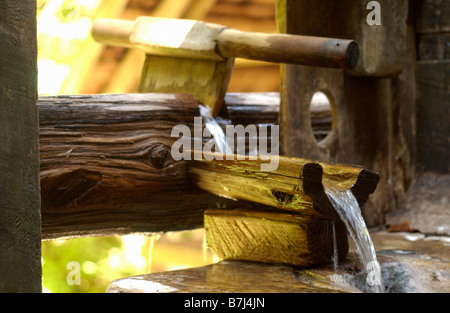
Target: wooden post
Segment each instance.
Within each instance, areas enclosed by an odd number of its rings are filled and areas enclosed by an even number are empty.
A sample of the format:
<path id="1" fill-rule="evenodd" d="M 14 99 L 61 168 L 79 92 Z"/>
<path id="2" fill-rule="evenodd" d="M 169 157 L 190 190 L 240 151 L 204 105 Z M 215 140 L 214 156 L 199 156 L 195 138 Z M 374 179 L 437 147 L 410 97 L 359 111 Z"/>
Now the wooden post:
<path id="1" fill-rule="evenodd" d="M 40 210 L 38 130 L 37 93 L 37 54 L 36 31 L 36 1 L 30 0 L 24 1 L 0 0 L 0 36 L 1 40 L 0 57 L 0 292 L 41 292 Z"/>
<path id="2" fill-rule="evenodd" d="M 419 170 L 431 171 L 450 174 L 449 150 L 450 146 L 448 141 L 450 128 L 450 48 L 450 5 L 448 1 L 436 1 L 426 0 L 417 5 L 417 30 L 419 41 L 419 59 L 417 65 L 417 87 L 418 91 L 417 106 L 417 141 Z"/>
<path id="3" fill-rule="evenodd" d="M 382 224 L 387 213 L 392 210 L 405 191 L 412 179 L 414 164 L 414 124 L 410 121 L 414 114 L 414 36 L 409 36 L 408 1 L 380 1 L 382 25 L 369 25 L 366 18 L 370 11 L 366 9 L 367 1 L 329 1 L 277 0 L 277 16 L 279 32 L 292 34 L 352 39 L 358 42 L 360 49 L 360 61 L 354 70 L 327 69 L 293 65 L 282 65 L 281 70 L 282 76 L 280 118 L 280 148 L 283 155 L 319 160 L 325 162 L 336 162 L 359 165 L 381 173 L 381 178 L 377 190 L 366 205 L 363 213 L 369 226 Z M 332 132 L 320 143 L 315 140 L 311 126 L 310 105 L 313 94 L 318 91 L 322 91 L 329 97 L 333 114 Z"/>

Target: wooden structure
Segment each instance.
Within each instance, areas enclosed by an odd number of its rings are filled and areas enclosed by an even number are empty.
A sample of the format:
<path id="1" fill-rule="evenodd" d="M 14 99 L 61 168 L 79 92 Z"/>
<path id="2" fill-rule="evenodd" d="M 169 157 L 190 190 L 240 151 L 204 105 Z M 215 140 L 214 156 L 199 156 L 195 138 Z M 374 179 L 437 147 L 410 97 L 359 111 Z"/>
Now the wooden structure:
<path id="1" fill-rule="evenodd" d="M 163 135 L 162 143 L 152 144 L 152 133 L 140 134 L 141 127 L 145 127 L 148 119 L 168 117 L 162 106 L 135 101 L 125 107 L 123 99 L 100 101 L 88 107 L 81 96 L 70 96 L 43 100 L 41 104 L 41 169 L 42 203 L 39 198 L 38 163 L 38 125 L 36 103 L 36 50 L 33 1 L 0 0 L 0 32 L 5 39 L 0 54 L 0 121 L 0 165 L 2 169 L 0 176 L 0 244 L 2 251 L 0 258 L 0 291 L 41 291 L 40 240 L 44 238 L 184 229 L 201 226 L 200 215 L 213 204 L 217 207 L 218 196 L 186 185 L 188 171 L 185 162 L 175 165 L 167 156 L 168 137 Z M 448 127 L 449 71 L 448 40 L 450 8 L 446 2 L 432 0 L 410 1 L 380 1 L 382 25 L 369 25 L 365 1 L 320 1 L 277 0 L 278 29 L 282 33 L 358 40 L 361 50 L 361 61 L 354 70 L 328 69 L 296 65 L 282 65 L 281 103 L 279 111 L 282 140 L 281 145 L 282 153 L 289 157 L 304 157 L 325 163 L 334 162 L 357 164 L 381 173 L 379 188 L 366 204 L 363 213 L 369 225 L 384 224 L 387 213 L 394 211 L 407 196 L 406 192 L 418 176 L 420 181 L 438 175 L 448 185 Z M 333 121 L 331 133 L 321 142 L 316 141 L 313 133 L 309 108 L 313 93 L 319 90 L 327 94 L 331 101 Z M 192 215 L 175 203 L 171 212 L 147 210 L 145 194 L 155 186 L 155 176 L 162 179 L 160 192 L 156 192 L 165 202 L 170 200 L 166 188 L 181 190 L 192 197 L 185 203 Z M 119 196 L 137 186 L 141 196 L 127 213 L 117 207 L 101 207 L 101 201 L 117 192 Z M 159 102 L 181 111 L 176 119 L 168 118 L 166 130 L 184 116 L 197 113 L 190 96 L 174 96 L 177 103 Z M 222 208 L 255 206 L 244 199 L 237 202 L 220 198 Z M 222 274 L 237 264 L 217 266 Z M 213 279 L 205 290 L 214 290 L 219 283 Z M 194 198 L 206 201 L 197 207 L 189 200 Z M 112 121 L 104 119 L 103 110 L 107 110 Z M 72 219 L 61 219 L 61 212 L 67 213 Z M 39 215 L 40 202 L 42 213 L 42 236 Z M 446 203 L 441 203 L 436 210 L 446 210 Z M 113 136 L 101 136 L 107 128 Z M 197 176 L 198 187 L 205 188 Z M 237 211 L 244 219 L 246 211 Z M 163 274 L 153 280 L 165 279 Z M 130 115 L 120 115 L 125 109 Z M 427 193 L 429 188 L 417 189 Z"/>
<path id="2" fill-rule="evenodd" d="M 36 106 L 37 98 L 37 59 L 36 24 L 36 1 L 18 1 L 0 0 L 0 35 L 2 42 L 0 53 L 0 236 L 0 292 L 39 292 L 41 288 L 40 214 L 38 128 L 38 115 Z"/>

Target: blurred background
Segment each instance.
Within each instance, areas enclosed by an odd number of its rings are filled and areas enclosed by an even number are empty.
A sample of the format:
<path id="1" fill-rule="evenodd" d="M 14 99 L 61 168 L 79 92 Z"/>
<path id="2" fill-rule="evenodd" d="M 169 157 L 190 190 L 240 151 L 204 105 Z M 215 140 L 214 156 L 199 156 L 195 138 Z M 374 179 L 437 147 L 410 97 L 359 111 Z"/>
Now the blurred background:
<path id="1" fill-rule="evenodd" d="M 38 62 L 38 85 L 39 95 L 75 94 L 128 93 L 136 92 L 144 59 L 143 52 L 130 49 L 100 45 L 91 38 L 90 30 L 93 20 L 101 17 L 133 20 L 140 16 L 152 16 L 201 20 L 243 30 L 271 33 L 276 32 L 275 11 L 275 0 L 57 0 L 37 0 Z M 104 292 L 112 280 L 129 276 L 205 265 L 219 261 L 205 246 L 203 228 L 198 230 L 154 235 L 150 236 L 136 235 L 46 241 L 42 243 L 43 288 L 44 292 Z M 237 59 L 228 92 L 263 92 L 278 91 L 280 82 L 279 64 Z M 67 276 L 70 271 L 66 264 L 73 261 L 78 262 L 80 266 L 80 284 L 71 285 L 67 283 Z"/>

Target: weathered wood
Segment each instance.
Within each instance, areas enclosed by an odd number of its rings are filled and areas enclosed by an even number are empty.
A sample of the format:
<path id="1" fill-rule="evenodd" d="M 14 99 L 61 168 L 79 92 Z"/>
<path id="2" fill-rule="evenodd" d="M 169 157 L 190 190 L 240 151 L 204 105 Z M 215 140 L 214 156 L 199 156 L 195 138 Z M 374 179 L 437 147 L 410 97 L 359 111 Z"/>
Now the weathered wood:
<path id="1" fill-rule="evenodd" d="M 125 234 L 132 232 L 152 232 L 198 228 L 203 225 L 203 213 L 204 209 L 232 205 L 235 201 L 223 199 L 199 190 L 189 182 L 186 161 L 175 162 L 171 156 L 171 145 L 179 138 L 171 137 L 171 131 L 174 126 L 180 124 L 192 127 L 194 117 L 199 115 L 197 103 L 191 96 L 155 94 L 131 94 L 127 95 L 69 96 L 39 98 L 42 213 L 42 235 L 44 239 L 76 236 Z"/>
<path id="2" fill-rule="evenodd" d="M 224 261 L 202 267 L 136 276 L 116 280 L 111 283 L 106 292 L 111 293 L 201 293 L 220 293 L 224 292 L 247 293 L 300 293 L 361 292 L 360 290 L 347 284 L 335 282 L 330 278 L 333 274 L 337 275 L 347 273 L 341 270 L 337 272 L 330 268 L 319 268 L 304 270 L 289 266 L 258 263 L 254 262 Z M 264 307 L 271 306 L 267 302 Z M 279 308 L 277 303 L 273 308 Z"/>
<path id="3" fill-rule="evenodd" d="M 351 239 L 348 260 L 335 269 L 330 266 L 303 268 L 277 264 L 267 264 L 254 262 L 224 261 L 201 267 L 140 275 L 118 279 L 112 282 L 106 292 L 117 293 L 207 293 L 215 292 L 260 293 L 263 298 L 265 293 L 356 292 L 371 292 L 367 282 L 367 270 L 354 261 L 357 257 L 356 249 Z M 377 252 L 377 257 L 383 273 L 383 282 L 386 293 L 420 293 L 424 292 L 433 293 L 450 293 L 450 252 L 447 236 L 428 236 L 418 233 L 389 233 L 385 231 L 369 232 Z M 269 301 L 265 296 L 265 309 L 273 308 L 272 312 L 279 309 L 279 301 Z M 294 306 L 299 300 L 294 296 L 292 301 Z M 191 295 L 180 297 L 186 299 L 191 299 Z M 276 300 L 281 299 L 276 295 Z"/>
<path id="4" fill-rule="evenodd" d="M 142 72 L 141 81 L 138 90 L 140 92 L 156 92 L 179 93 L 187 93 L 195 95 L 196 99 L 204 105 L 211 107 L 213 116 L 216 116 L 221 109 L 223 101 L 231 75 L 233 66 L 234 59 L 221 61 L 207 60 L 193 60 L 187 59 L 180 62 L 174 62 L 174 57 L 147 55 Z"/>
<path id="5" fill-rule="evenodd" d="M 92 34 L 96 40 L 108 44 L 129 47 L 138 47 L 149 54 L 182 58 L 209 60 L 219 60 L 237 57 L 281 63 L 289 63 L 338 68 L 354 68 L 358 62 L 359 50 L 356 41 L 330 38 L 318 38 L 306 36 L 295 36 L 284 34 L 270 34 L 254 32 L 245 32 L 228 29 L 224 26 L 192 20 L 174 19 L 151 17 L 139 17 L 135 23 L 131 21 L 100 19 L 93 24 Z M 169 29 L 172 36 L 160 36 L 166 34 Z"/>
<path id="6" fill-rule="evenodd" d="M 351 189 L 361 206 L 365 203 L 368 197 L 375 189 L 379 179 L 378 175 L 370 171 L 361 168 L 344 165 L 332 165 L 296 158 L 290 158 L 273 156 L 270 161 L 259 158 L 253 161 L 250 157 L 234 156 L 227 160 L 227 156 L 215 153 L 209 155 L 207 159 L 190 161 L 189 170 L 191 179 L 198 187 L 212 193 L 223 197 L 250 201 L 281 209 L 314 216 L 333 218 L 337 218 L 337 214 L 325 194 L 324 186 L 332 187 L 342 191 Z M 269 171 L 262 170 L 262 166 L 266 165 L 270 162 L 277 163 L 278 167 Z"/>
<path id="7" fill-rule="evenodd" d="M 291 213 L 281 213 L 276 211 L 234 210 L 206 210 L 205 215 L 205 231 L 207 244 L 218 257 L 227 260 L 236 260 L 295 265 L 296 266 L 308 267 L 320 264 L 331 264 L 334 256 L 334 237 L 338 254 L 338 260 L 345 260 L 348 250 L 348 241 L 344 224 L 336 220 L 334 225 L 332 220 L 311 215 Z"/>
<path id="8" fill-rule="evenodd" d="M 277 0 L 277 21 L 280 33 L 284 33 L 301 35 L 353 39 L 359 44 L 360 53 L 358 65 L 352 70 L 347 71 L 350 75 L 383 77 L 398 75 L 402 69 L 406 50 L 404 39 L 406 35 L 406 20 L 408 12 L 408 1 L 404 0 L 393 2 L 385 0 L 377 1 L 380 5 L 381 25 L 369 25 L 366 18 L 371 11 L 367 9 L 368 1 L 362 0 L 356 1 L 352 0 L 334 1 L 305 1 Z"/>
<path id="9" fill-rule="evenodd" d="M 209 192 L 226 198 L 246 200 L 281 209 L 300 212 L 304 214 L 320 216 L 331 216 L 335 213 L 327 200 L 322 187 L 322 167 L 318 164 L 309 160 L 274 157 L 269 161 L 260 159 L 252 160 L 247 157 L 241 160 L 231 154 L 232 160 L 225 160 L 227 156 L 219 154 L 211 154 L 208 160 L 191 160 L 189 167 L 189 172 L 191 180 L 196 186 Z M 276 159 L 278 166 L 275 170 L 261 171 L 261 167 Z"/>
<path id="10" fill-rule="evenodd" d="M 232 122 L 235 125 L 248 125 L 269 124 L 278 125 L 279 121 L 280 97 L 280 92 L 269 92 L 259 93 L 226 93 L 223 108 L 219 115 L 221 119 L 217 122 L 222 126 L 227 124 L 227 120 Z M 310 105 L 311 124 L 313 132 L 316 138 L 325 137 L 331 131 L 332 123 L 332 114 L 330 106 L 323 105 L 319 102 L 312 101 Z"/>
<path id="11" fill-rule="evenodd" d="M 419 169 L 446 173 L 450 173 L 450 158 L 449 154 L 450 148 L 449 138 L 450 128 L 450 86 L 448 82 L 450 81 L 450 59 L 443 60 L 426 60 L 417 62 L 417 89 L 418 93 L 417 100 L 417 145 Z"/>
<path id="12" fill-rule="evenodd" d="M 368 26 L 366 18 L 370 11 L 366 10 L 367 1 L 322 1 L 311 2 L 307 1 L 279 0 L 278 5 L 278 19 L 280 31 L 293 34 L 356 39 L 361 49 L 360 61 L 355 70 L 351 71 L 290 65 L 281 65 L 280 146 L 281 153 L 287 156 L 308 158 L 325 162 L 334 162 L 360 165 L 382 174 L 377 190 L 366 205 L 363 215 L 368 225 L 373 226 L 384 223 L 384 216 L 396 206 L 395 198 L 402 196 L 412 179 L 414 165 L 415 135 L 414 84 L 416 49 L 414 30 L 412 26 L 413 9 L 408 7 L 406 1 L 392 2 L 380 0 L 382 24 L 378 26 Z M 318 143 L 311 128 L 310 104 L 313 94 L 318 91 L 324 92 L 330 100 L 333 116 L 331 133 L 323 140 Z"/>
<path id="13" fill-rule="evenodd" d="M 38 129 L 37 96 L 37 53 L 36 30 L 36 1 L 22 1 L 0 0 L 0 36 L 1 40 L 0 57 L 0 292 L 41 292 L 40 214 Z"/>
<path id="14" fill-rule="evenodd" d="M 170 156 L 171 145 L 179 138 L 171 137 L 171 127 L 180 124 L 192 127 L 194 117 L 200 115 L 197 105 L 192 97 L 178 95 L 148 94 L 130 94 L 124 95 L 73 96 L 43 97 L 39 100 L 40 127 L 41 178 L 43 233 L 43 239 L 77 236 L 123 234 L 134 232 L 178 230 L 195 228 L 203 226 L 203 210 L 219 206 L 231 208 L 236 207 L 243 208 L 255 205 L 219 198 L 194 188 L 189 180 L 187 166 L 184 161 L 176 162 Z M 233 115 L 240 122 L 246 122 L 237 115 Z M 260 113 L 260 123 L 266 119 Z M 249 118 L 246 123 L 258 122 Z M 247 104 L 261 101 L 247 100 Z M 271 113 L 270 120 L 277 117 Z M 173 194 L 180 194 L 175 199 Z"/>
<path id="15" fill-rule="evenodd" d="M 284 34 L 270 34 L 251 32 L 243 32 L 236 30 L 230 30 L 226 29 L 219 34 L 217 48 L 220 54 L 225 57 L 236 57 L 281 63 L 303 64 L 311 66 L 316 66 L 338 68 L 346 68 L 351 69 L 355 68 L 358 62 L 359 54 L 358 44 L 354 41 L 348 40 L 302 36 L 292 36 Z"/>
<path id="16" fill-rule="evenodd" d="M 419 47 L 419 60 L 442 59 L 450 59 L 450 32 L 445 33 L 429 34 L 420 36 Z"/>
<path id="17" fill-rule="evenodd" d="M 271 34 L 243 32 L 229 29 L 221 25 L 192 20 L 151 17 L 138 17 L 135 22 L 131 21 L 100 19 L 95 22 L 92 28 L 92 36 L 101 43 L 138 48 L 147 53 L 147 57 L 143 70 L 139 92 L 164 92 L 193 94 L 199 102 L 210 107 L 213 118 L 218 116 L 223 103 L 223 98 L 228 87 L 235 57 L 241 57 L 266 61 L 292 63 L 339 68 L 355 68 L 358 58 L 358 47 L 355 41 L 329 38 L 317 38 L 302 36 L 292 36 L 284 34 Z M 170 29 L 171 36 L 165 36 Z"/>
<path id="18" fill-rule="evenodd" d="M 416 8 L 416 25 L 417 33 L 422 34 L 445 32 L 450 32 L 450 4 L 448 1 L 434 0 L 423 0 L 415 2 Z"/>

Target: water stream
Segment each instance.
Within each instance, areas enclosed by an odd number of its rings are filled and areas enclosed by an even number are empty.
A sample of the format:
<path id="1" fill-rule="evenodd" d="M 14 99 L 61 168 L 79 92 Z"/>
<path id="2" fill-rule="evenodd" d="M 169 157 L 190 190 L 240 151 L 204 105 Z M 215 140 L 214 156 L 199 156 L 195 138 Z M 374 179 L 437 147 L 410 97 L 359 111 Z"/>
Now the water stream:
<path id="1" fill-rule="evenodd" d="M 348 232 L 355 243 L 357 253 L 363 266 L 367 272 L 367 276 L 366 280 L 370 291 L 380 293 L 384 291 L 381 275 L 381 269 L 379 265 L 374 247 L 364 220 L 361 214 L 358 202 L 350 190 L 346 190 L 342 192 L 329 188 L 325 188 L 326 193 L 341 219 L 346 226 Z"/>
<path id="2" fill-rule="evenodd" d="M 368 286 L 366 290 L 373 292 L 382 293 L 384 289 L 381 276 L 381 269 L 379 265 L 374 247 L 364 220 L 361 214 L 358 202 L 350 190 L 342 192 L 325 187 L 325 191 L 332 204 L 346 227 L 348 232 L 355 243 L 357 253 L 363 266 L 367 272 L 366 282 Z M 200 106 L 200 112 L 206 127 L 210 132 L 216 142 L 216 146 L 221 153 L 225 153 L 227 149 L 226 137 L 217 120 L 212 117 L 208 107 Z M 335 232 L 335 226 L 333 222 L 333 233 L 334 251 L 332 259 L 333 266 L 336 271 L 338 265 L 338 255 Z"/>
<path id="3" fill-rule="evenodd" d="M 200 114 L 203 119 L 205 126 L 208 130 L 215 141 L 217 150 L 217 152 L 222 153 L 227 153 L 227 147 L 226 136 L 223 130 L 216 120 L 211 114 L 210 108 L 206 106 L 199 105 Z"/>

